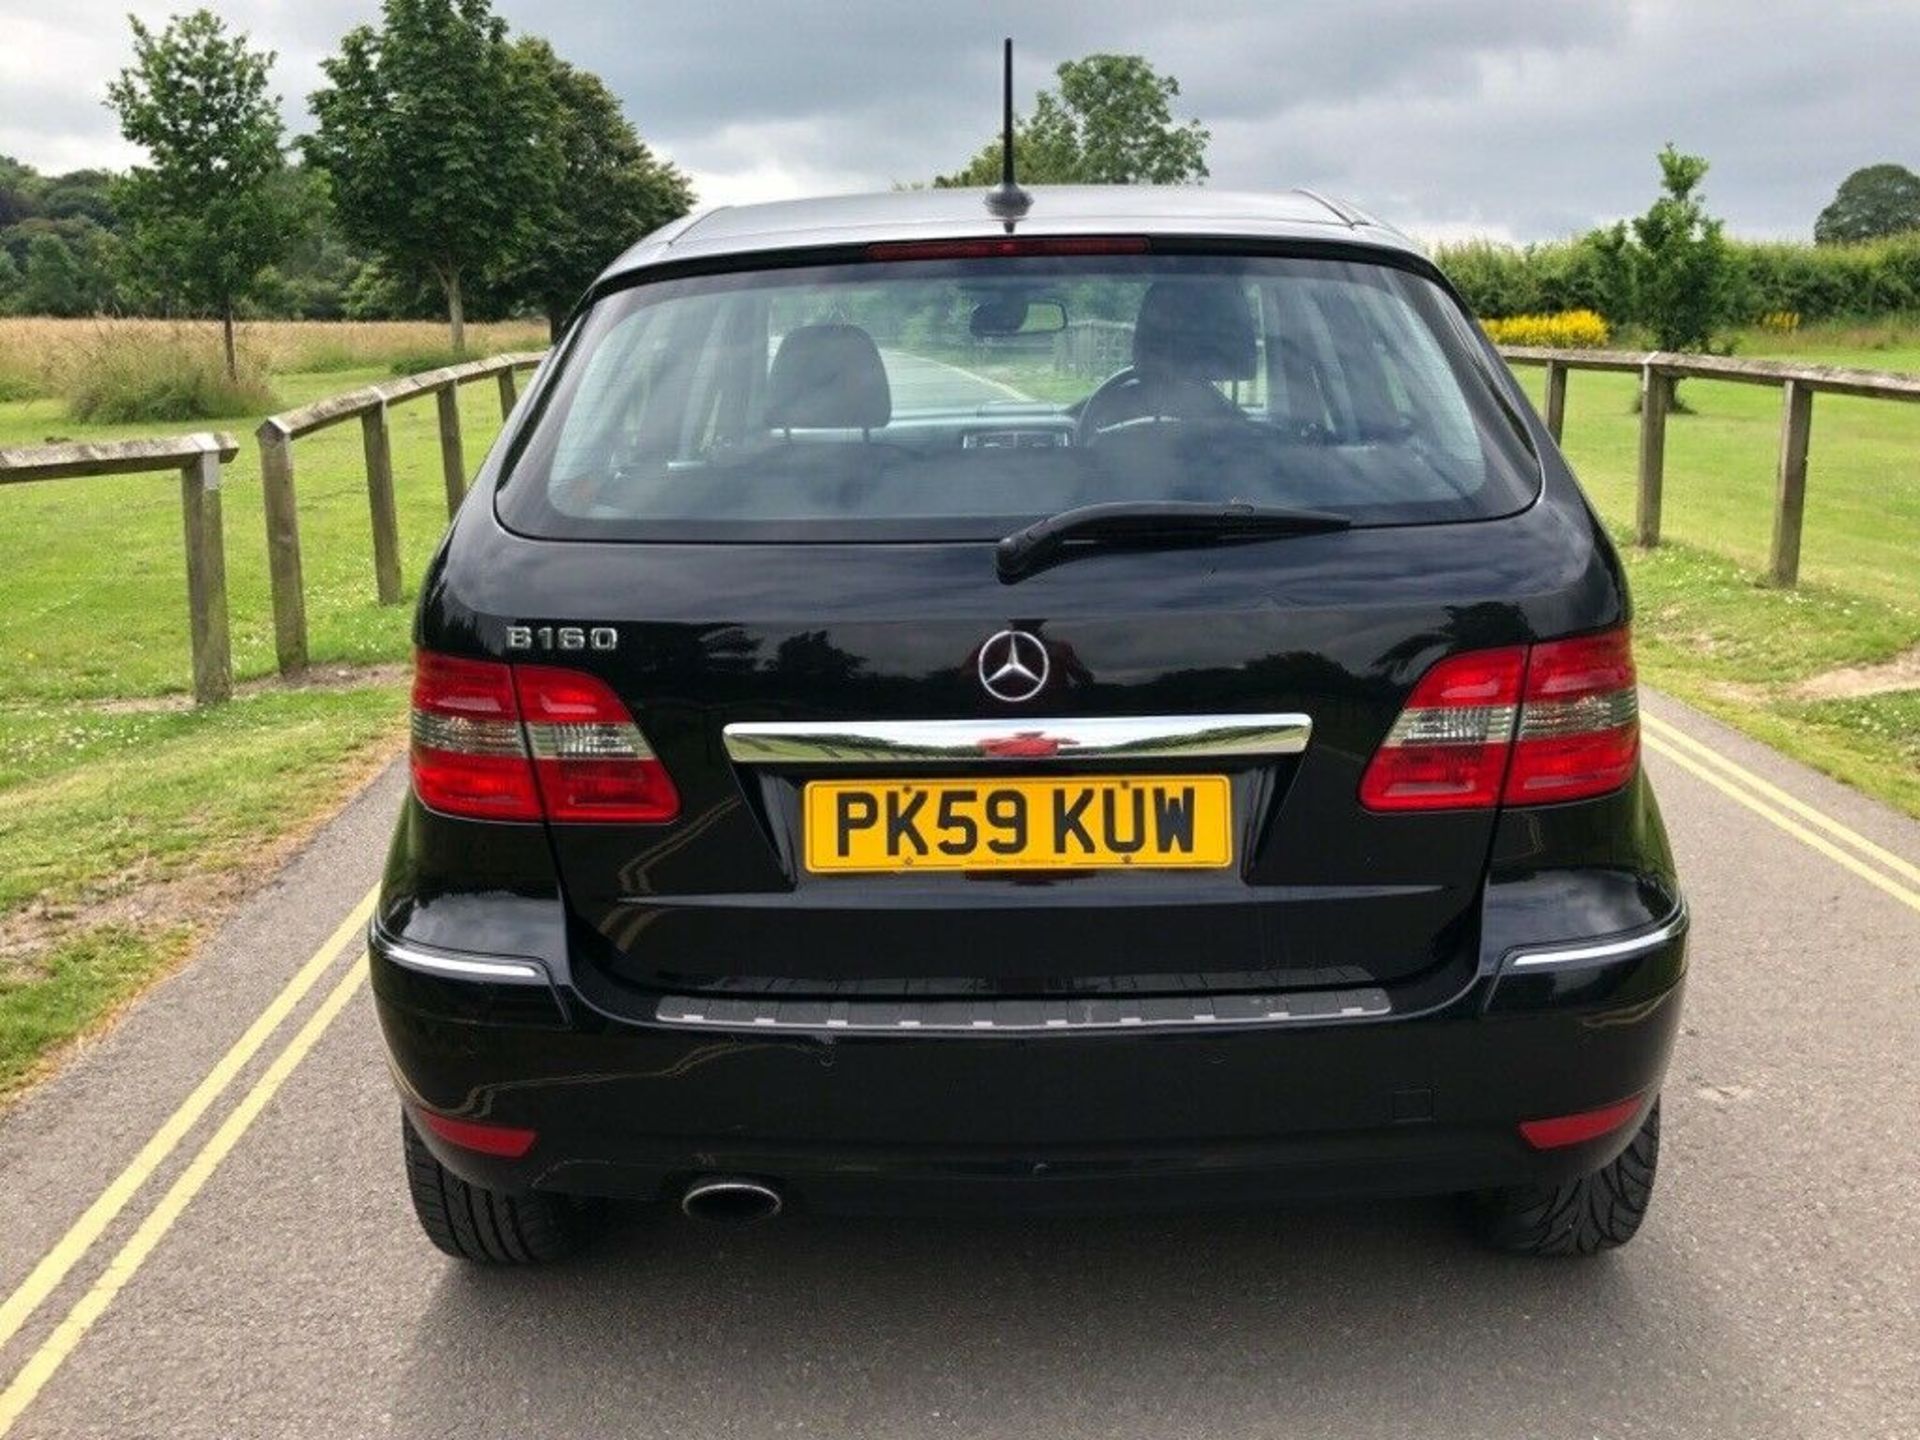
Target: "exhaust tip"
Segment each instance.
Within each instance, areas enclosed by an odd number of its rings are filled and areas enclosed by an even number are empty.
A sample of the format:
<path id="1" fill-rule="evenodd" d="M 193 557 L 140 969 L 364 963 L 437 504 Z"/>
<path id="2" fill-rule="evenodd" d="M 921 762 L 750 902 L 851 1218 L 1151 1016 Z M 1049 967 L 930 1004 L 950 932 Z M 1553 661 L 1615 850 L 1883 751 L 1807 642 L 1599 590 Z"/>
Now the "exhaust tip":
<path id="1" fill-rule="evenodd" d="M 783 1202 L 780 1192 L 770 1185 L 749 1178 L 720 1176 L 700 1178 L 691 1183 L 683 1194 L 681 1204 L 682 1212 L 690 1218 L 717 1224 L 745 1225 L 772 1219 L 781 1213 Z"/>

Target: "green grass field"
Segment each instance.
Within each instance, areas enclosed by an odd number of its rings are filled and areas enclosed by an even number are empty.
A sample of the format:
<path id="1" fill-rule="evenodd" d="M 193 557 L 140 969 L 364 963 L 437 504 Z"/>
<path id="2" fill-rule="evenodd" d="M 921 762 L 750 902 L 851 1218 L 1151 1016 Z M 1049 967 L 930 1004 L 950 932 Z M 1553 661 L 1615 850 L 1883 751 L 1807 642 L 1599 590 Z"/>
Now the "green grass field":
<path id="1" fill-rule="evenodd" d="M 223 496 L 236 678 L 252 682 L 231 705 L 200 713 L 185 706 L 189 670 L 178 488 L 171 475 L 59 481 L 0 490 L 0 795 L 0 1097 L 184 953 L 226 902 L 398 747 L 406 709 L 403 681 L 358 667 L 406 661 L 412 592 L 446 523 L 432 401 L 393 411 L 393 451 L 408 604 L 376 605 L 359 430 L 352 422 L 295 443 L 313 664 L 321 674 L 350 667 L 359 681 L 288 690 L 273 683 L 272 627 L 258 462 L 249 420 L 229 424 L 243 448 L 225 474 Z M 1692 412 L 1670 420 L 1665 531 L 1672 543 L 1649 555 L 1624 547 L 1635 585 L 1640 658 L 1646 679 L 1891 802 L 1920 815 L 1920 691 L 1811 700 L 1797 687 L 1834 668 L 1885 661 L 1920 644 L 1920 406 L 1820 397 L 1816 407 L 1801 590 L 1783 593 L 1757 583 L 1767 553 L 1779 400 L 1772 390 L 1688 381 L 1681 394 Z M 1566 449 L 1618 537 L 1630 523 L 1636 428 L 1630 377 L 1572 376 Z M 1749 339 L 1740 352 L 1920 371 L 1920 334 L 1896 326 Z M 0 446 L 161 433 L 165 426 L 76 427 L 53 400 L 0 403 Z M 388 377 L 386 367 L 276 376 L 282 409 Z M 485 382 L 461 392 L 467 462 L 474 469 L 499 428 L 496 391 Z M 1537 396 L 1539 371 L 1520 372 Z"/>

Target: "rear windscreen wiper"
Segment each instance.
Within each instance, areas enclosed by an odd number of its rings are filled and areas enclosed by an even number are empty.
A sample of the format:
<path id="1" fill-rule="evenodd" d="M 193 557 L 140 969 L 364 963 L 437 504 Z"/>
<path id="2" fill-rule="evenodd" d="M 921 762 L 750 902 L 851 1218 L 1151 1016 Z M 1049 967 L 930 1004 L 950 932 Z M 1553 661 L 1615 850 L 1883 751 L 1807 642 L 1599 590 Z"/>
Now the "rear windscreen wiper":
<path id="1" fill-rule="evenodd" d="M 1350 528 L 1348 517 L 1325 512 L 1261 506 L 1239 501 L 1219 502 L 1108 502 L 1066 510 L 1037 522 L 998 541 L 995 561 L 1001 580 L 1010 581 L 1030 573 L 1070 542 L 1116 542 L 1199 541 L 1322 532 Z"/>

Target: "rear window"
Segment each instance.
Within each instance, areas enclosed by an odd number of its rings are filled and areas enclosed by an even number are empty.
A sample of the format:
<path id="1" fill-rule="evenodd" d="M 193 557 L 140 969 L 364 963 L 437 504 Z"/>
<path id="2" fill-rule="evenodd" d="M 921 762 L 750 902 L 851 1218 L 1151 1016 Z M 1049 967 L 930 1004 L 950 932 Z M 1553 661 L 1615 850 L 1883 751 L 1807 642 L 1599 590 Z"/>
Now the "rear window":
<path id="1" fill-rule="evenodd" d="M 603 298 L 575 328 L 504 477 L 497 504 L 508 526 L 539 537 L 704 540 L 988 539 L 1081 504 L 1139 500 L 1236 501 L 1343 513 L 1359 526 L 1482 519 L 1522 509 L 1538 491 L 1538 462 L 1477 357 L 1470 325 L 1451 299 L 1425 278 L 1390 266 L 1321 257 L 1085 256 L 871 262 L 685 278 L 638 286 Z"/>

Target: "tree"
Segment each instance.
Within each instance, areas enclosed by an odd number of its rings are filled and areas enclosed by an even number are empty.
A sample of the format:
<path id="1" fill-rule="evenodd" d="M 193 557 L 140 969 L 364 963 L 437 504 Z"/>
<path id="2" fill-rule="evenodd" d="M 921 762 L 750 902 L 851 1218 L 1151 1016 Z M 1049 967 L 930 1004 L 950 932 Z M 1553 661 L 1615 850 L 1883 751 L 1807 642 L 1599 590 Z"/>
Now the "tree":
<path id="1" fill-rule="evenodd" d="M 1679 153 L 1670 142 L 1658 155 L 1664 190 L 1645 215 L 1631 221 L 1635 250 L 1635 292 L 1640 316 L 1651 330 L 1657 348 L 1672 351 L 1705 351 L 1729 313 L 1733 276 L 1720 221 L 1707 216 L 1699 187 L 1709 167 L 1704 158 Z"/>
<path id="2" fill-rule="evenodd" d="M 1171 103 L 1181 93 L 1176 78 L 1160 75 L 1145 58 L 1135 55 L 1096 54 L 1062 63 L 1057 69 L 1058 91 L 1041 90 L 1032 114 L 1016 123 L 1015 146 L 1017 176 L 1025 183 L 1143 184 L 1197 184 L 1207 179 L 1206 149 L 1211 134 L 1196 119 L 1175 123 Z M 989 186 L 999 182 L 1002 150 L 997 138 L 981 149 L 960 171 L 934 179 L 940 188 Z"/>
<path id="3" fill-rule="evenodd" d="M 1884 163 L 1857 169 L 1842 182 L 1833 201 L 1822 210 L 1814 225 L 1815 242 L 1822 245 L 1858 242 L 1920 229 L 1920 176 L 1900 164 Z"/>
<path id="4" fill-rule="evenodd" d="M 567 198 L 545 227 L 515 285 L 539 304 L 555 336 L 569 308 L 607 263 L 636 239 L 692 208 L 694 196 L 689 179 L 673 165 L 655 157 L 623 115 L 619 103 L 597 76 L 562 61 L 544 39 L 526 38 L 517 44 L 527 64 L 542 75 L 557 107 L 554 133 L 561 154 L 559 192 Z"/>
<path id="5" fill-rule="evenodd" d="M 1588 232 L 1576 241 L 1569 269 L 1569 308 L 1585 307 L 1595 310 L 1616 327 L 1631 321 L 1638 311 L 1637 280 L 1633 246 L 1627 224 L 1620 222 Z"/>
<path id="6" fill-rule="evenodd" d="M 208 309 L 221 320 L 228 376 L 238 375 L 233 331 L 236 305 L 251 292 L 264 268 L 284 256 L 298 220 L 281 182 L 285 166 L 282 122 L 268 80 L 274 53 L 249 49 L 246 35 L 229 35 L 220 19 L 203 9 L 173 20 L 157 35 L 132 18 L 135 60 L 108 88 L 109 103 L 118 113 L 123 137 L 147 150 L 149 165 L 135 167 L 112 193 L 129 229 L 126 258 L 133 276 L 192 309 Z"/>
<path id="7" fill-rule="evenodd" d="M 0 227 L 7 227 L 38 213 L 38 193 L 39 177 L 32 168 L 5 155 L 0 155 Z"/>
<path id="8" fill-rule="evenodd" d="M 484 0 L 384 0 L 382 28 L 357 27 L 343 38 L 340 53 L 322 63 L 330 84 L 309 98 L 318 128 L 301 142 L 309 163 L 327 174 L 348 241 L 373 252 L 397 275 L 431 273 L 444 295 L 453 348 L 465 350 L 463 286 L 507 275 L 533 255 L 542 231 L 553 221 L 561 156 L 552 125 L 555 102 L 539 69 L 506 38 L 506 27 Z"/>
<path id="9" fill-rule="evenodd" d="M 41 183 L 37 204 L 38 213 L 57 219 L 85 218 L 102 227 L 112 229 L 121 222 L 113 202 L 113 189 L 119 178 L 110 171 L 87 169 L 49 177 Z"/>
<path id="10" fill-rule="evenodd" d="M 38 234 L 31 240 L 19 304 L 23 314 L 74 316 L 86 313 L 90 308 L 81 266 L 66 242 L 54 234 Z"/>

